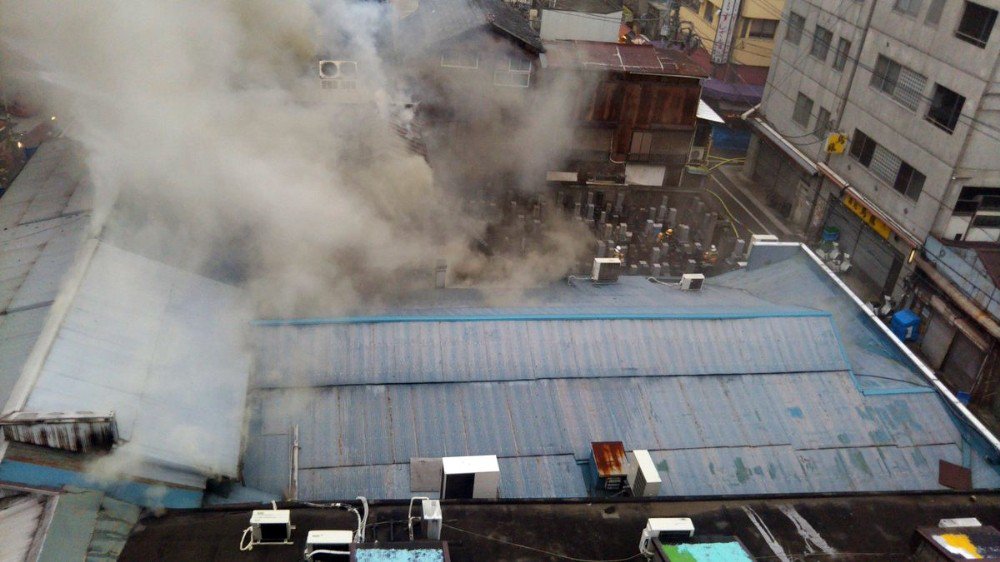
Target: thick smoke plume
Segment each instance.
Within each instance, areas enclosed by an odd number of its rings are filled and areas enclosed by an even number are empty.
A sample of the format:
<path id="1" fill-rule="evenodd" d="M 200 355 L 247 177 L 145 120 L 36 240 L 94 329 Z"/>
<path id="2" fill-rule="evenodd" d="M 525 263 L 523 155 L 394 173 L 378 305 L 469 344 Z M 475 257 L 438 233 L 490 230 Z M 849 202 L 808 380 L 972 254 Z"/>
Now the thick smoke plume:
<path id="1" fill-rule="evenodd" d="M 519 189 L 542 186 L 544 162 L 568 134 L 565 116 L 551 106 L 560 96 L 554 93 L 535 111 L 521 107 L 523 128 L 496 143 L 502 149 L 475 159 L 437 159 L 433 170 L 422 157 L 409 152 L 389 122 L 407 118 L 406 104 L 420 97 L 381 56 L 376 31 L 387 28 L 393 16 L 388 4 L 337 0 L 319 3 L 271 0 L 45 2 L 1 1 L 0 38 L 6 88 L 43 96 L 47 106 L 65 126 L 65 134 L 82 144 L 96 191 L 96 229 L 106 241 L 247 287 L 258 315 L 302 315 L 384 304 L 432 283 L 434 262 L 444 259 L 468 282 L 528 285 L 566 273 L 586 239 L 579 224 L 556 221 L 547 226 L 542 242 L 513 256 L 488 258 L 474 248 L 487 226 L 480 216 L 461 212 L 463 198 L 476 198 L 480 184 L 462 185 L 462 178 L 506 177 Z M 315 69 L 318 56 L 343 53 L 357 61 L 366 104 L 341 104 L 320 88 Z M 468 102 L 489 109 L 491 100 L 479 98 Z M 490 143 L 480 143 L 475 150 L 492 151 Z"/>

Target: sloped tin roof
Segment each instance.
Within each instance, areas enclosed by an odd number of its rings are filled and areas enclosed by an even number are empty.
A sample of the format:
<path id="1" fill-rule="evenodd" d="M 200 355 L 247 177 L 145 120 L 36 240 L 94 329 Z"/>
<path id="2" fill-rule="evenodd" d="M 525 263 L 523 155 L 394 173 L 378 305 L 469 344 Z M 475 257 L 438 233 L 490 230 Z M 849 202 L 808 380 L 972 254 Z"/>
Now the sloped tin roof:
<path id="1" fill-rule="evenodd" d="M 936 490 L 939 459 L 972 467 L 975 487 L 1000 486 L 997 470 L 986 462 L 987 452 L 907 359 L 804 254 L 755 271 L 744 271 L 710 280 L 701 292 L 691 293 L 629 277 L 610 287 L 581 283 L 527 292 L 524 307 L 487 308 L 473 291 L 438 291 L 427 306 L 387 311 L 379 316 L 261 322 L 255 327 L 256 357 L 248 404 L 249 426 L 245 475 L 249 486 L 278 493 L 287 483 L 290 428 L 300 427 L 300 498 L 409 497 L 409 459 L 416 457 L 495 454 L 501 458 L 501 496 L 514 498 L 585 496 L 586 488 L 577 463 L 588 459 L 593 441 L 622 441 L 627 449 L 649 449 L 663 479 L 660 494 L 683 496 L 915 490 Z"/>

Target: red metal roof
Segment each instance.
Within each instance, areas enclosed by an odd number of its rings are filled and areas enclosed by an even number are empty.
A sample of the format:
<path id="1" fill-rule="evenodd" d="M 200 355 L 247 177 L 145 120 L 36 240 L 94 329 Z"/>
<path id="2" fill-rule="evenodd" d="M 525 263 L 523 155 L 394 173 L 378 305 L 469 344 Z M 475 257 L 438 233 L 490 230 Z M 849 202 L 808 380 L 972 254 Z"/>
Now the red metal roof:
<path id="1" fill-rule="evenodd" d="M 706 77 L 707 73 L 682 52 L 661 50 L 652 45 L 634 45 L 586 41 L 545 41 L 547 66 L 553 68 L 569 68 L 599 71 L 614 71 L 641 74 L 672 76 Z"/>

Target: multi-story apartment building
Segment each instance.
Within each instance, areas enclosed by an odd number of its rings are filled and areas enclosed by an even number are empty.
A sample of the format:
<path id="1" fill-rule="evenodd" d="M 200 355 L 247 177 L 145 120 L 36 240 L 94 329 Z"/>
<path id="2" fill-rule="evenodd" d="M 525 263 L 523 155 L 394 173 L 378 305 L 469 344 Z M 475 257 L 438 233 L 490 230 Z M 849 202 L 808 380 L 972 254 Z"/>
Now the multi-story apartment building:
<path id="1" fill-rule="evenodd" d="M 732 62 L 742 65 L 765 67 L 769 66 L 783 8 L 784 0 L 684 0 L 680 2 L 680 18 L 684 26 L 689 24 L 707 51 L 711 53 L 713 62 L 717 64 Z"/>
<path id="2" fill-rule="evenodd" d="M 995 29 L 1000 0 L 789 0 L 786 4 L 763 101 L 747 120 L 756 131 L 745 172 L 772 187 L 771 199 L 795 227 L 815 236 L 823 225 L 839 227 L 842 247 L 854 256 L 854 265 L 875 287 L 898 292 L 906 270 L 912 268 L 916 252 L 929 234 L 952 240 L 1000 240 L 1000 30 Z M 829 133 L 843 133 L 847 141 L 843 154 L 826 152 Z"/>
<path id="3" fill-rule="evenodd" d="M 811 240 L 839 237 L 839 249 L 851 255 L 853 267 L 847 278 L 863 296 L 892 295 L 923 317 L 917 344 L 931 365 L 955 390 L 970 394 L 973 404 L 1000 413 L 995 397 L 1000 375 L 1000 325 L 993 301 L 1000 271 L 995 258 L 1000 250 L 1000 144 L 1000 29 L 996 29 L 1000 0 L 788 0 L 762 103 L 744 116 L 755 132 L 744 172 L 767 187 L 769 202 Z"/>

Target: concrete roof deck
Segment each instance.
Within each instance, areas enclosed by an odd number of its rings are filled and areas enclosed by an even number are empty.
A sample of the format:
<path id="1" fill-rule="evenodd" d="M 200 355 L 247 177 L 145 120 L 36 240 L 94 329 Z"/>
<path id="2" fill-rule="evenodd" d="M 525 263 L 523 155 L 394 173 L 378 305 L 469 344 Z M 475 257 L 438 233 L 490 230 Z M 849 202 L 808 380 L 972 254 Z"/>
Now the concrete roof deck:
<path id="1" fill-rule="evenodd" d="M 692 517 L 696 536 L 735 536 L 757 560 L 847 560 L 863 562 L 884 562 L 908 560 L 916 528 L 935 525 L 943 518 L 976 517 L 987 526 L 1000 523 L 1000 495 L 989 493 L 972 497 L 964 494 L 884 495 L 802 498 L 731 498 L 705 500 L 643 501 L 600 500 L 583 502 L 501 502 L 497 503 L 443 502 L 442 509 L 445 524 L 441 539 L 448 541 L 452 561 L 556 559 L 525 547 L 565 556 L 594 560 L 621 559 L 636 555 L 639 537 L 648 517 Z M 250 509 L 270 509 L 268 504 L 223 509 L 171 511 L 162 516 L 148 516 L 130 538 L 119 560 L 125 562 L 153 560 L 194 562 L 227 560 L 262 561 L 286 561 L 301 555 L 306 534 L 313 529 L 353 529 L 357 522 L 352 515 L 341 510 L 292 507 L 293 546 L 263 547 L 239 553 L 235 545 L 250 516 Z M 406 540 L 406 504 L 398 502 L 394 504 L 374 504 L 369 519 L 368 540 L 395 541 Z"/>

